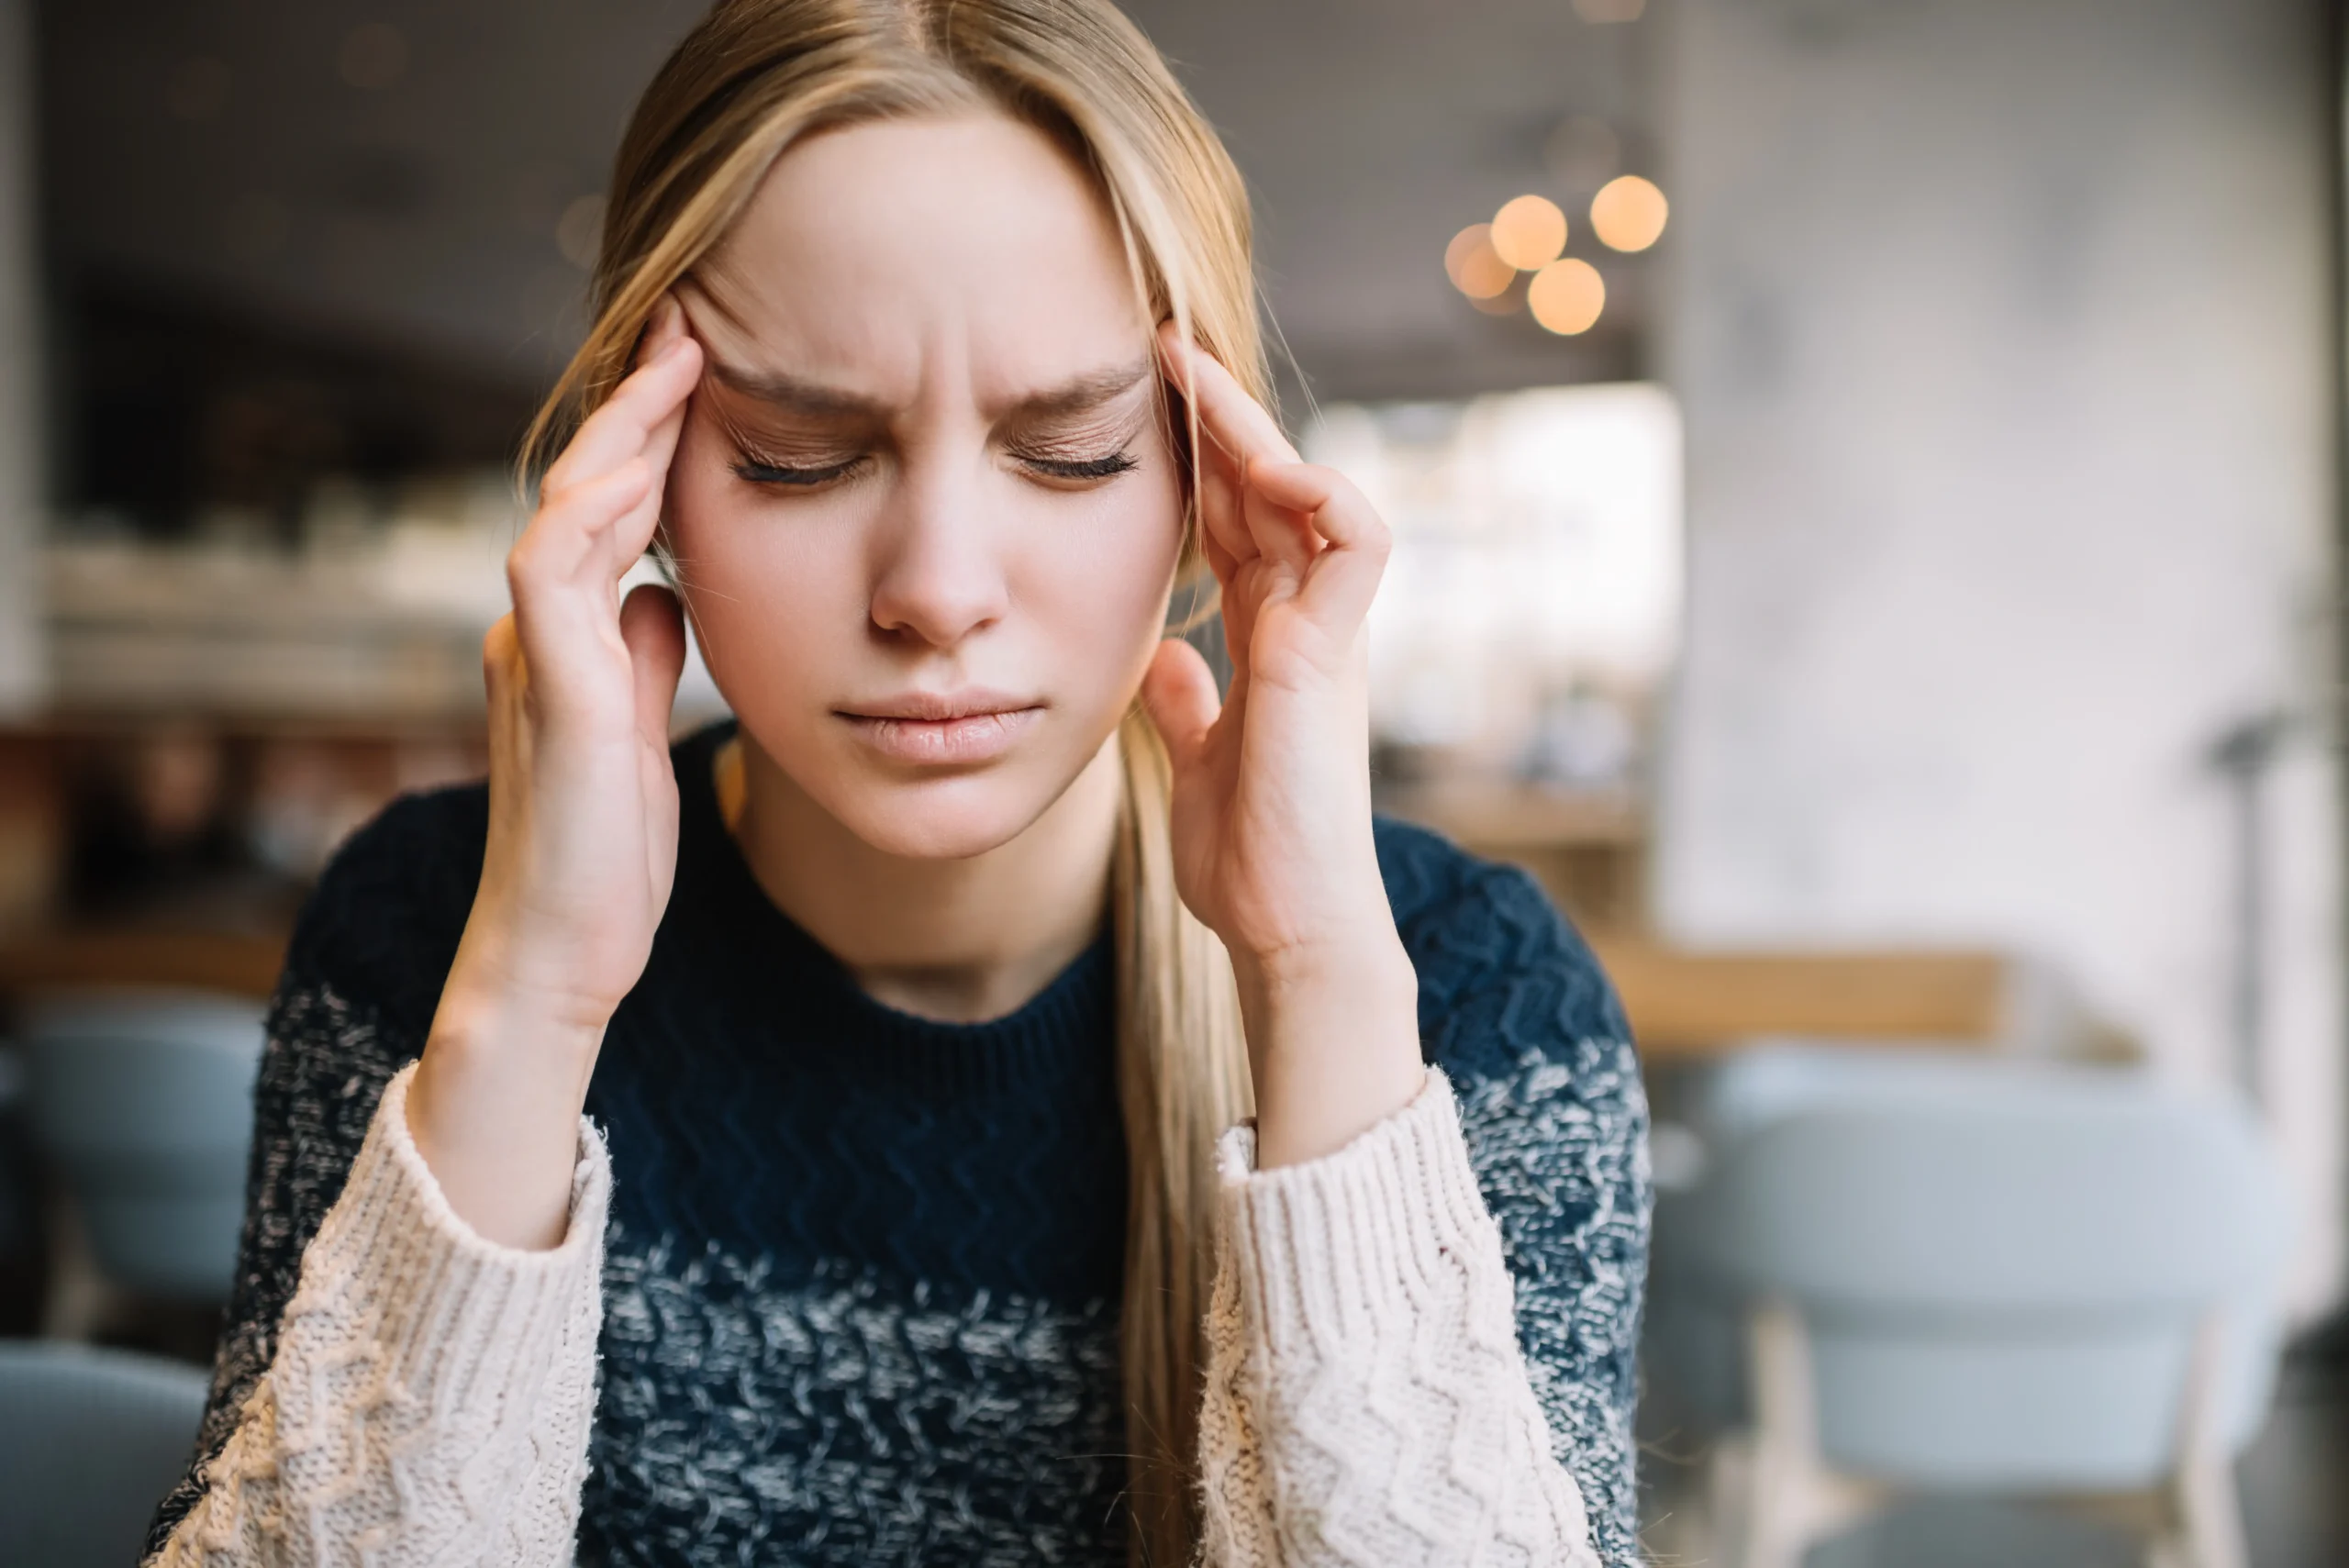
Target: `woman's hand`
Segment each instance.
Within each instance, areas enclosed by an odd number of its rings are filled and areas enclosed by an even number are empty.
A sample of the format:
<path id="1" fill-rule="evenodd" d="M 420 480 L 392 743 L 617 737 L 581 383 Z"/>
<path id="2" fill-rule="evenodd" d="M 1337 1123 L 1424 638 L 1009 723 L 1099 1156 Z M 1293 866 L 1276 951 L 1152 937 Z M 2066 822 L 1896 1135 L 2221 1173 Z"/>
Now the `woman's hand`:
<path id="1" fill-rule="evenodd" d="M 565 1229 L 580 1109 L 607 1022 L 641 973 L 674 883 L 679 797 L 668 754 L 668 720 L 685 651 L 680 607 L 666 588 L 639 587 L 621 602 L 618 582 L 649 547 L 659 522 L 666 475 L 703 360 L 674 300 L 663 300 L 646 330 L 634 372 L 584 423 L 542 481 L 540 508 L 507 561 L 514 608 L 484 639 L 491 751 L 490 815 L 483 878 L 406 1105 L 411 1133 L 455 1211 L 485 1238 L 516 1246 L 546 1247 L 560 1241 Z"/>
<path id="2" fill-rule="evenodd" d="M 1219 584 L 1232 681 L 1219 706 L 1206 661 L 1180 639 L 1163 643 L 1144 682 L 1143 697 L 1174 760 L 1173 843 L 1179 890 L 1189 908 L 1226 943 L 1239 981 L 1256 1095 L 1259 1166 L 1286 1164 L 1330 1151 L 1411 1100 L 1424 1080 L 1417 1029 L 1417 980 L 1394 926 L 1374 849 L 1370 807 L 1365 617 L 1388 556 L 1388 530 L 1359 492 L 1338 473 L 1302 462 L 1271 417 L 1214 359 L 1166 326 L 1160 336 L 1168 378 L 1188 399 L 1200 430 L 1202 545 Z"/>

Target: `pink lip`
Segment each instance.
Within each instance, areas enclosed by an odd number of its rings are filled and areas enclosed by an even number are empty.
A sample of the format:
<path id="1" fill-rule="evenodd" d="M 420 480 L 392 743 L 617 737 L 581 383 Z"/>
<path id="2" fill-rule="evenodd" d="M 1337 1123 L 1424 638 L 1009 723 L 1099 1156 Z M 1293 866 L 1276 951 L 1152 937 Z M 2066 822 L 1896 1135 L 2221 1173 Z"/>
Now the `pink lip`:
<path id="1" fill-rule="evenodd" d="M 835 710 L 870 747 L 894 760 L 909 763 L 938 765 L 979 763 L 999 758 L 1042 712 L 1042 704 L 993 691 L 974 689 L 950 694 L 914 693 Z"/>

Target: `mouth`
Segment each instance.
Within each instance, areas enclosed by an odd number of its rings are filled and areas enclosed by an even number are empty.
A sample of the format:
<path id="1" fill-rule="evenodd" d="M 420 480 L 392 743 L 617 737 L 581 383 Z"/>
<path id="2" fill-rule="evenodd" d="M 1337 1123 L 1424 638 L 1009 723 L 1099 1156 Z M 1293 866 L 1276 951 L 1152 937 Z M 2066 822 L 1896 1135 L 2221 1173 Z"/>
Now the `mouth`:
<path id="1" fill-rule="evenodd" d="M 927 765 L 966 765 L 992 761 L 1008 751 L 1021 733 L 1041 717 L 1044 706 L 1041 701 L 993 692 L 973 690 L 948 694 L 916 693 L 835 709 L 835 716 L 844 721 L 866 746 L 895 762 Z"/>

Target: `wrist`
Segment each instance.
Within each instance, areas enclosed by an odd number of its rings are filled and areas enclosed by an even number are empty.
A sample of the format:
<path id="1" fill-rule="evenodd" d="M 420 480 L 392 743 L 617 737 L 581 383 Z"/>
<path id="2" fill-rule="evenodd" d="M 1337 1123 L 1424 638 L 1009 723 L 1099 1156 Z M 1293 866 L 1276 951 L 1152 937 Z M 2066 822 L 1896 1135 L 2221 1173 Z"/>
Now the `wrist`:
<path id="1" fill-rule="evenodd" d="M 1410 1103 L 1423 1086 L 1425 1074 L 1418 1027 L 1417 975 L 1390 923 L 1382 939 L 1370 936 L 1339 944 L 1234 957 L 1255 1098 L 1258 1169 L 1268 1169 L 1324 1156 Z"/>
<path id="2" fill-rule="evenodd" d="M 1292 1006 L 1335 994 L 1417 999 L 1417 975 L 1392 922 L 1382 909 L 1377 922 L 1269 949 L 1235 950 L 1230 952 L 1234 972 L 1243 997 L 1265 1007 Z"/>
<path id="3" fill-rule="evenodd" d="M 553 1047 L 567 1044 L 595 1052 L 618 1000 L 597 977 L 582 977 L 574 940 L 530 940 L 518 930 L 520 921 L 500 916 L 478 904 L 463 933 L 443 990 L 433 1029 L 510 1039 L 518 1034 Z"/>
<path id="4" fill-rule="evenodd" d="M 461 963 L 447 981 L 428 1037 L 428 1049 L 451 1060 L 522 1059 L 546 1065 L 592 1067 L 609 1018 L 601 1010 L 569 995 L 528 984 L 499 974 L 466 970 Z"/>

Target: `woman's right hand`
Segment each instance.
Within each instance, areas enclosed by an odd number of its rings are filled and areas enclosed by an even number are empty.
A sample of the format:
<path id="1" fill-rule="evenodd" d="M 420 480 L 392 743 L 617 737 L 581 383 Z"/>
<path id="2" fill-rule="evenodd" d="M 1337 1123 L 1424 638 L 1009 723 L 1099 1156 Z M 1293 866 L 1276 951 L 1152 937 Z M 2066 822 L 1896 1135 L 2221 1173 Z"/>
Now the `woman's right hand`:
<path id="1" fill-rule="evenodd" d="M 703 358 L 674 299 L 663 299 L 643 337 L 635 370 L 585 422 L 542 481 L 540 508 L 507 560 L 514 608 L 484 639 L 491 762 L 489 823 L 481 884 L 406 1103 L 410 1133 L 456 1214 L 487 1240 L 530 1249 L 559 1244 L 566 1229 L 580 1112 L 606 1024 L 641 973 L 674 882 L 679 797 L 668 754 L 668 723 L 685 651 L 681 610 L 667 588 L 640 586 L 621 601 L 618 582 L 650 546 L 659 521 L 666 476 Z"/>

